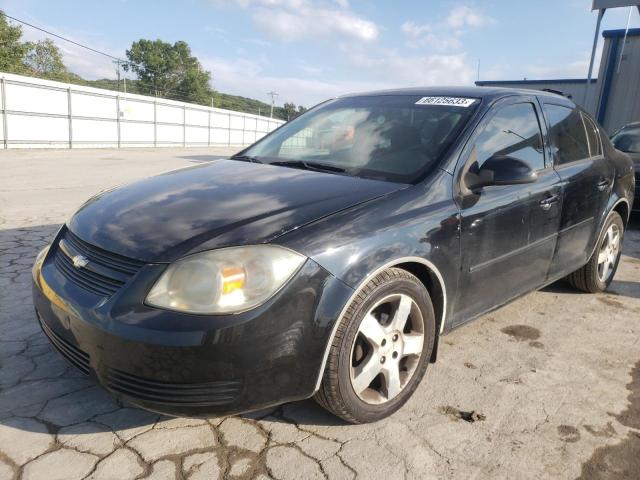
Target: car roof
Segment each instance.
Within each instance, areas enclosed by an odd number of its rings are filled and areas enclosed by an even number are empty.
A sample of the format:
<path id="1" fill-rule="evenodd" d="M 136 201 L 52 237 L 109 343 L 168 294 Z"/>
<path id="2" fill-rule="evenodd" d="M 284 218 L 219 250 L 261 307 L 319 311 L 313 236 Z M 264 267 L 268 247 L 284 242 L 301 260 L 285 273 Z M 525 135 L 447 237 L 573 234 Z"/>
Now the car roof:
<path id="1" fill-rule="evenodd" d="M 428 96 L 447 96 L 462 97 L 481 98 L 491 101 L 499 98 L 517 95 L 532 95 L 562 99 L 571 103 L 571 100 L 561 95 L 555 93 L 538 90 L 516 88 L 494 87 L 481 87 L 477 86 L 469 87 L 459 87 L 435 86 L 433 87 L 415 87 L 373 91 L 354 93 L 341 96 L 340 98 L 364 96 L 382 96 L 405 95 Z"/>

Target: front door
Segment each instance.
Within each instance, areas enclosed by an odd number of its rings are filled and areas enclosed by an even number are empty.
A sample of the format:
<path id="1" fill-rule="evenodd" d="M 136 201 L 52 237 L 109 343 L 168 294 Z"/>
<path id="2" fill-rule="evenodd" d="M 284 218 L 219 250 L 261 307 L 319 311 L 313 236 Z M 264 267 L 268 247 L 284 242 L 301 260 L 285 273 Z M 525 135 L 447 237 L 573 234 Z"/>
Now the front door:
<path id="1" fill-rule="evenodd" d="M 498 103 L 481 123 L 465 150 L 462 159 L 464 165 L 458 178 L 461 183 L 459 202 L 461 206 L 461 278 L 458 290 L 454 322 L 461 323 L 489 309 L 542 284 L 546 277 L 555 245 L 561 201 L 558 178 L 549 162 L 545 163 L 545 150 L 540 124 L 539 107 L 535 98 L 518 97 L 516 101 L 508 99 Z M 514 157 L 524 161 L 539 174 L 537 182 L 520 185 L 488 186 L 471 192 L 464 187 L 464 175 L 478 171 L 487 159 L 500 155 Z"/>

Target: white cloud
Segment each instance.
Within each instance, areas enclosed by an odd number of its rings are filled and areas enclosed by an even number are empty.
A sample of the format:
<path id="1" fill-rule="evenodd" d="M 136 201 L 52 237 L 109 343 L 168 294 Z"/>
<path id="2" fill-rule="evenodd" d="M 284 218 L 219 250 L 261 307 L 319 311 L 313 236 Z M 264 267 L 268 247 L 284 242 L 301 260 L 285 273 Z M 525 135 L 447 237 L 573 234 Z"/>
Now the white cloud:
<path id="1" fill-rule="evenodd" d="M 577 60 L 561 64 L 535 64 L 528 67 L 527 72 L 528 78 L 537 79 L 572 78 L 587 78 L 590 56 L 590 52 Z M 603 49 L 603 42 L 600 42 L 596 50 L 593 69 L 592 78 L 597 78 Z"/>
<path id="2" fill-rule="evenodd" d="M 89 79 L 107 78 L 116 79 L 116 66 L 111 58 L 99 54 L 34 29 L 28 26 L 23 26 L 22 33 L 23 31 L 22 40 L 35 42 L 41 40 L 50 39 L 57 45 L 63 56 L 63 60 L 69 71 L 77 74 L 84 78 Z M 54 33 L 62 35 L 78 43 L 91 46 L 112 56 L 124 58 L 124 51 L 119 51 L 101 46 L 96 46 L 96 38 L 87 38 L 72 34 L 57 31 L 54 27 L 43 25 L 43 28 Z M 41 25 L 42 24 L 34 20 L 34 24 Z M 120 73 L 124 76 L 124 71 Z"/>
<path id="3" fill-rule="evenodd" d="M 379 29 L 375 23 L 359 16 L 351 11 L 347 1 L 337 1 L 336 4 L 317 0 L 236 0 L 237 4 L 252 11 L 252 19 L 259 28 L 278 39 L 288 41 L 311 37 L 325 37 L 336 35 L 366 41 L 374 40 L 378 37 Z"/>
<path id="4" fill-rule="evenodd" d="M 467 6 L 459 6 L 452 9 L 444 20 L 433 24 L 429 23 L 419 24 L 412 21 L 406 21 L 401 26 L 401 31 L 408 37 L 407 44 L 410 48 L 420 48 L 429 47 L 439 51 L 459 50 L 462 46 L 461 38 L 468 29 L 473 28 L 477 28 L 493 24 L 494 20 L 488 16 Z"/>
<path id="5" fill-rule="evenodd" d="M 414 38 L 418 38 L 427 33 L 431 33 L 433 29 L 430 24 L 425 24 L 419 25 L 412 21 L 406 21 L 401 26 L 401 30 L 406 34 Z"/>
<path id="6" fill-rule="evenodd" d="M 451 55 L 438 54 L 430 55 L 407 55 L 392 49 L 382 49 L 373 55 L 363 51 L 356 52 L 352 51 L 346 53 L 350 62 L 355 66 L 364 70 L 368 78 L 378 78 L 384 81 L 388 87 L 446 85 L 470 85 L 473 80 L 473 69 L 468 66 L 466 60 L 466 55 L 462 53 Z"/>
<path id="7" fill-rule="evenodd" d="M 204 67 L 213 72 L 216 91 L 245 96 L 269 102 L 269 98 L 266 93 L 273 90 L 279 93 L 276 103 L 280 105 L 289 101 L 309 107 L 327 99 L 351 92 L 362 91 L 385 88 L 389 85 L 382 82 L 370 81 L 326 81 L 288 75 L 277 76 L 266 73 L 263 64 L 246 58 L 232 59 L 217 57 L 208 57 L 199 55 Z"/>
<path id="8" fill-rule="evenodd" d="M 461 34 L 459 31 L 451 32 L 435 31 L 431 24 L 419 24 L 409 21 L 401 24 L 401 29 L 408 37 L 407 45 L 411 48 L 419 48 L 427 46 L 439 51 L 447 51 L 460 49 L 462 45 L 459 38 Z"/>
<path id="9" fill-rule="evenodd" d="M 446 20 L 446 24 L 450 27 L 456 29 L 467 27 L 481 27 L 494 23 L 493 19 L 479 11 L 475 10 L 468 6 L 457 6 L 449 14 Z"/>
<path id="10" fill-rule="evenodd" d="M 372 54 L 365 49 L 358 50 L 343 45 L 341 49 L 345 62 L 358 72 L 357 78 L 366 80 L 354 80 L 310 78 L 308 71 L 299 76 L 285 74 L 281 76 L 269 74 L 267 70 L 268 64 L 245 58 L 231 59 L 198 55 L 205 67 L 213 72 L 216 89 L 222 92 L 240 95 L 263 100 L 268 103 L 269 99 L 266 92 L 273 90 L 279 92 L 278 105 L 289 101 L 309 107 L 329 98 L 349 93 L 412 86 L 445 85 L 471 85 L 474 78 L 474 70 L 468 66 L 464 54 L 448 55 L 425 55 L 417 56 L 405 55 L 395 50 L 382 49 Z"/>

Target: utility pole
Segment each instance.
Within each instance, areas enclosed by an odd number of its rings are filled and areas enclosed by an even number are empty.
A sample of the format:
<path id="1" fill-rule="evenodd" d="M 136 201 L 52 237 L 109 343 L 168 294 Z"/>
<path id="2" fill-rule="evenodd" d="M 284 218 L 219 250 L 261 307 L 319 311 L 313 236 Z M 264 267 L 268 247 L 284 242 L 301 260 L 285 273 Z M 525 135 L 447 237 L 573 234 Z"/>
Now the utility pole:
<path id="1" fill-rule="evenodd" d="M 114 60 L 113 63 L 116 63 L 117 67 L 117 88 L 119 92 L 120 90 L 120 60 L 118 59 L 116 60 Z"/>
<path id="2" fill-rule="evenodd" d="M 275 96 L 279 96 L 277 95 L 279 94 L 273 91 L 268 92 L 266 93 L 271 96 L 271 101 L 270 118 L 273 118 L 273 113 L 275 98 Z"/>

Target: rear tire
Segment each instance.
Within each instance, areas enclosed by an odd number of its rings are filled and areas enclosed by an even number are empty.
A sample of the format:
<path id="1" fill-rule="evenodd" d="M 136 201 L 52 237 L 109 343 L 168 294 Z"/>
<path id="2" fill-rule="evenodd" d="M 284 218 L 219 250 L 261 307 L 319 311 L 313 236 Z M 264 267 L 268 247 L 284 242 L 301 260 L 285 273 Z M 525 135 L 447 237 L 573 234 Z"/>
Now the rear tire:
<path id="1" fill-rule="evenodd" d="M 356 296 L 341 319 L 332 342 L 320 389 L 314 398 L 321 406 L 350 423 L 365 423 L 377 421 L 392 414 L 406 403 L 417 387 L 427 368 L 434 344 L 436 326 L 434 312 L 430 297 L 424 285 L 412 274 L 402 269 L 390 268 L 375 276 Z"/>
<path id="2" fill-rule="evenodd" d="M 602 232 L 599 237 L 596 249 L 586 265 L 566 277 L 566 280 L 575 288 L 590 293 L 596 293 L 604 291 L 609 285 L 613 279 L 617 270 L 621 255 L 624 230 L 624 224 L 621 217 L 618 212 L 612 211 L 606 219 Z"/>

